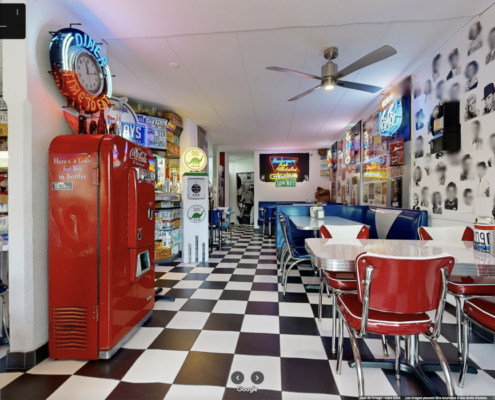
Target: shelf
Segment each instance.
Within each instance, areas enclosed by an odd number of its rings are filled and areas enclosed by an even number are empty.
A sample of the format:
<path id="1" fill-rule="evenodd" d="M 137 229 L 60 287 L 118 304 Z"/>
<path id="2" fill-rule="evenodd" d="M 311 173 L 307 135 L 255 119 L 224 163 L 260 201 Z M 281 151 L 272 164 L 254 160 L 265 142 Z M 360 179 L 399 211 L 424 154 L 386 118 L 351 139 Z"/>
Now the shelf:
<path id="1" fill-rule="evenodd" d="M 155 260 L 155 265 L 161 265 L 168 264 L 172 262 L 178 258 L 179 258 L 181 254 L 180 250 L 179 253 L 175 255 L 170 258 L 165 259 Z"/>
<path id="2" fill-rule="evenodd" d="M 174 206 L 170 207 L 155 207 L 155 210 L 164 210 L 175 209 L 179 209 L 182 207 L 180 206 Z"/>
<path id="3" fill-rule="evenodd" d="M 180 194 L 172 193 L 159 192 L 155 192 L 155 201 L 179 201 L 181 200 L 181 196 Z"/>

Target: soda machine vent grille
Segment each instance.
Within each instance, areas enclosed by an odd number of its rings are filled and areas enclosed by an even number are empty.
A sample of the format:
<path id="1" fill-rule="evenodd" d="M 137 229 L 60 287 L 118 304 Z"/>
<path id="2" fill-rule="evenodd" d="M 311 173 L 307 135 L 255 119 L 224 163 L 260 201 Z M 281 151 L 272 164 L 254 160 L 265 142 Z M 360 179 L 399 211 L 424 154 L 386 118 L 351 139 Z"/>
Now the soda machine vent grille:
<path id="1" fill-rule="evenodd" d="M 55 307 L 53 310 L 53 344 L 56 349 L 63 349 L 86 350 L 87 346 L 87 309 L 80 307 Z"/>

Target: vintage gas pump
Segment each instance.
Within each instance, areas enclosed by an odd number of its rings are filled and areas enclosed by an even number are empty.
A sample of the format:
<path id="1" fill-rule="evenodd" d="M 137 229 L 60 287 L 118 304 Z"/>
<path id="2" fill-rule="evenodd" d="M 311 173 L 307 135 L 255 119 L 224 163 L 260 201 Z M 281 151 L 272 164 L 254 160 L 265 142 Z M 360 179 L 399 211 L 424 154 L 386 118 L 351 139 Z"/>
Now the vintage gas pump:
<path id="1" fill-rule="evenodd" d="M 183 155 L 183 162 L 188 170 L 182 176 L 183 190 L 182 200 L 183 199 L 182 215 L 183 227 L 183 242 L 182 259 L 186 263 L 208 262 L 208 242 L 209 238 L 208 231 L 208 206 L 209 202 L 208 195 L 208 173 L 202 172 L 207 164 L 207 156 L 204 151 L 198 148 L 189 148 Z"/>

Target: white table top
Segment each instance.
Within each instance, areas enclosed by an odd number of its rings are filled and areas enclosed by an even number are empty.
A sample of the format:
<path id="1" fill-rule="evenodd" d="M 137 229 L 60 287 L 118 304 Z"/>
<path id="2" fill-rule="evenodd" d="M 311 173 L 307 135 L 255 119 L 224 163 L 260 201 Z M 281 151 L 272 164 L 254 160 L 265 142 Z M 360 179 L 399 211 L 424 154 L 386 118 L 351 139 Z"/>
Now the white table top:
<path id="1" fill-rule="evenodd" d="M 289 216 L 289 219 L 293 222 L 297 229 L 302 230 L 319 230 L 321 226 L 326 225 L 344 226 L 357 225 L 364 225 L 358 222 L 336 216 L 325 216 L 325 219 L 320 219 L 312 218 L 308 216 Z"/>
<path id="2" fill-rule="evenodd" d="M 355 261 L 358 255 L 364 252 L 369 252 L 377 254 L 401 257 L 427 257 L 447 253 L 455 258 L 456 264 L 452 273 L 454 275 L 487 276 L 495 276 L 495 257 L 487 253 L 475 251 L 472 242 L 454 241 L 426 241 L 370 239 L 366 240 L 354 239 L 348 240 L 311 238 L 305 240 L 305 246 L 313 261 L 317 266 L 326 270 L 348 272 L 353 272 L 355 268 Z"/>

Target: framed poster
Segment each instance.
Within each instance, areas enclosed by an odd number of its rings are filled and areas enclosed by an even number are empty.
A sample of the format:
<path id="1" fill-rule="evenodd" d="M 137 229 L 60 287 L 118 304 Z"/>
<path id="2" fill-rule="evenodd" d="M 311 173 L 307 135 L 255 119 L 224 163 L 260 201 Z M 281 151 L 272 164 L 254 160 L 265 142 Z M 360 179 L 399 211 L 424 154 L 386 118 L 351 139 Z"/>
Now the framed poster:
<path id="1" fill-rule="evenodd" d="M 204 151 L 204 152 L 208 158 L 209 152 L 209 146 L 208 139 L 205 129 L 204 131 L 201 127 L 197 126 L 197 143 L 198 143 L 197 147 Z M 199 172 L 209 172 L 208 159 L 207 157 L 207 163 L 205 167 L 200 171 Z"/>
<path id="2" fill-rule="evenodd" d="M 296 182 L 305 182 L 309 181 L 309 163 L 310 153 L 284 153 L 280 154 L 259 154 L 260 180 L 262 182 L 274 182 L 278 180 L 296 180 Z"/>
<path id="3" fill-rule="evenodd" d="M 251 211 L 254 204 L 254 172 L 247 172 L 243 173 L 236 173 L 237 183 L 237 194 L 238 220 L 240 224 L 250 224 Z"/>

